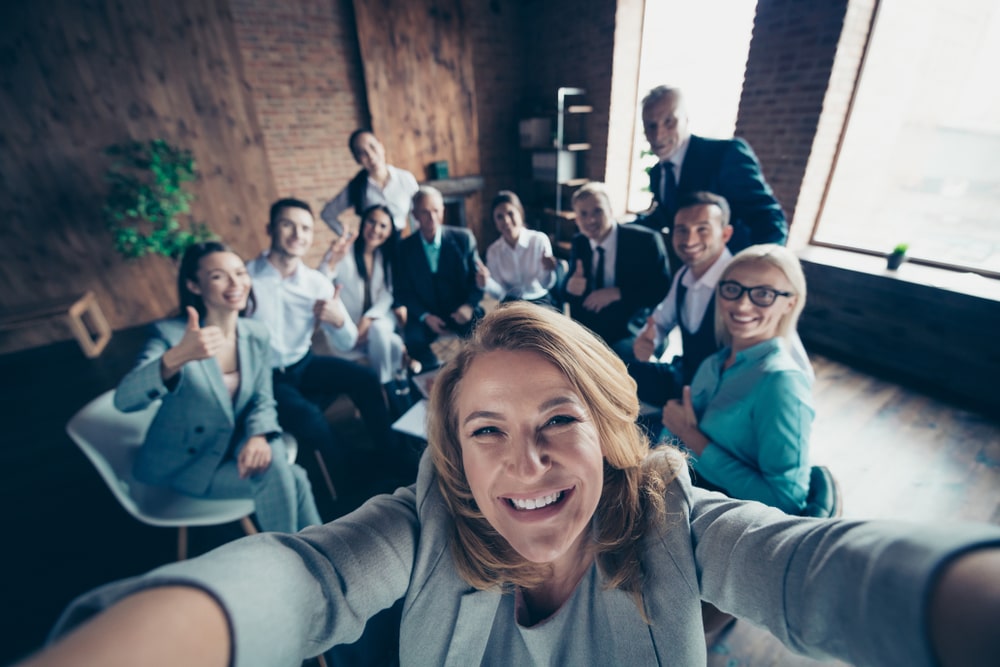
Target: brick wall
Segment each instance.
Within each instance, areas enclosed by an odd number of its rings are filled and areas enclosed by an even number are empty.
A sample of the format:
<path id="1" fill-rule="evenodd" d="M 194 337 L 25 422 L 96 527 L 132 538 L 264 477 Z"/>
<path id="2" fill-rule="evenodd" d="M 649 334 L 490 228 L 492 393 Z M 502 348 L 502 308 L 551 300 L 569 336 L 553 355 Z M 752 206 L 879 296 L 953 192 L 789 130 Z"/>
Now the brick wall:
<path id="1" fill-rule="evenodd" d="M 236 34 L 243 58 L 245 75 L 253 96 L 279 195 L 299 197 L 318 207 L 341 190 L 358 169 L 346 145 L 350 133 L 359 126 L 367 125 L 367 105 L 351 0 L 288 0 L 278 3 L 268 0 L 230 0 Z M 320 238 L 325 240 L 327 232 L 320 230 Z M 261 220 L 266 221 L 266 211 L 262 211 Z"/>
<path id="2" fill-rule="evenodd" d="M 522 14 L 521 7 L 523 3 L 518 0 L 465 0 L 463 7 L 465 23 L 473 53 L 479 140 L 480 172 L 484 180 L 482 195 L 481 253 L 485 253 L 485 247 L 498 236 L 490 216 L 489 205 L 497 191 L 503 189 L 518 190 L 519 162 L 522 156 L 518 144 L 518 122 L 521 102 L 527 87 L 522 73 L 531 66 L 521 38 Z"/>
<path id="3" fill-rule="evenodd" d="M 760 159 L 766 177 L 788 217 L 792 219 L 816 134 L 849 0 L 833 0 L 829 2 L 799 2 L 795 0 L 759 0 L 735 134 L 748 140 Z"/>

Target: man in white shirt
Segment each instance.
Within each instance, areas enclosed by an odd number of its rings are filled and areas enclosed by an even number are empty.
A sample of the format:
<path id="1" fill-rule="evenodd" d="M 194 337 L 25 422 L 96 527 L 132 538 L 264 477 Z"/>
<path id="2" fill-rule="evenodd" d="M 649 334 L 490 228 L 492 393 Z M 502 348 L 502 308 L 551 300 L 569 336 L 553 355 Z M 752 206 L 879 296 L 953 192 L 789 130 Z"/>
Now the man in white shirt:
<path id="1" fill-rule="evenodd" d="M 663 406 L 668 400 L 681 398 L 683 386 L 689 384 L 702 361 L 719 350 L 715 332 L 715 290 L 724 270 L 733 257 L 726 245 L 734 232 L 730 222 L 730 209 L 724 197 L 708 192 L 694 192 L 680 197 L 671 235 L 673 248 L 683 265 L 675 275 L 666 298 L 657 306 L 636 338 L 632 349 L 637 362 L 629 364 L 629 373 L 636 380 L 639 398 L 650 405 Z M 677 326 L 681 329 L 683 357 L 678 356 L 670 363 L 650 362 L 650 358 L 660 354 L 666 336 Z M 814 377 L 811 365 L 796 333 L 789 341 L 792 355 L 809 376 Z"/>
<path id="2" fill-rule="evenodd" d="M 385 205 L 390 211 L 395 227 L 402 231 L 412 229 L 409 216 L 412 196 L 417 192 L 418 184 L 412 173 L 386 163 L 384 146 L 369 129 L 357 129 L 350 136 L 348 145 L 357 163 L 363 167 L 340 193 L 325 205 L 319 217 L 338 235 L 343 235 L 344 231 L 339 216 L 350 207 L 360 216 L 364 210 L 374 205 Z"/>
<path id="3" fill-rule="evenodd" d="M 352 454 L 348 446 L 338 441 L 323 412 L 326 402 L 341 394 L 347 394 L 361 413 L 369 435 L 377 450 L 384 456 L 390 449 L 389 415 L 379 379 L 374 370 L 340 358 L 314 355 L 311 349 L 313 335 L 318 327 L 327 337 L 331 345 L 339 349 L 352 349 L 358 334 L 330 280 L 301 261 L 313 242 L 314 220 L 309 204 L 289 197 L 272 204 L 267 228 L 272 247 L 247 264 L 252 277 L 256 306 L 251 316 L 265 323 L 270 331 L 274 390 L 280 426 L 295 436 L 301 449 L 321 451 L 339 493 L 353 488 L 359 471 L 352 469 Z M 312 457 L 299 457 L 308 466 Z"/>

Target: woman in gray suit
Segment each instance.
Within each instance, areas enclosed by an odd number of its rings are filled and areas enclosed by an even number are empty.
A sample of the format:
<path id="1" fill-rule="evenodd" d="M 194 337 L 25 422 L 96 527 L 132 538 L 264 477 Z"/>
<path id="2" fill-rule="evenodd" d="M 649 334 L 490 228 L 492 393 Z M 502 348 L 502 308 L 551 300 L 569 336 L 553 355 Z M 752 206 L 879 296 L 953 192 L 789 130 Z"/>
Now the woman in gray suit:
<path id="1" fill-rule="evenodd" d="M 154 401 L 162 401 L 134 465 L 134 475 L 146 483 L 166 486 L 191 496 L 221 498 L 253 497 L 259 526 L 266 531 L 292 532 L 321 522 L 304 469 L 289 463 L 280 434 L 272 388 L 268 331 L 261 323 L 240 317 L 253 303 L 250 277 L 242 259 L 217 241 L 190 246 L 181 260 L 178 287 L 183 316 L 151 324 L 152 333 L 134 369 L 120 382 L 113 401 L 118 409 L 125 412 L 141 410 Z"/>
<path id="2" fill-rule="evenodd" d="M 370 618 L 402 600 L 398 656 L 400 665 L 705 665 L 707 658 L 700 603 L 703 599 L 766 628 L 795 650 L 866 665 L 994 665 L 1000 646 L 996 622 L 1000 611 L 1000 569 L 1000 528 L 980 524 L 932 526 L 911 523 L 821 520 L 793 517 L 758 503 L 735 500 L 691 486 L 685 459 L 673 448 L 653 449 L 635 423 L 639 401 L 623 362 L 590 332 L 554 310 L 516 301 L 487 314 L 457 357 L 438 374 L 429 406 L 428 444 L 416 485 L 373 498 L 351 515 L 295 535 L 259 535 L 230 543 L 206 555 L 98 589 L 75 601 L 52 636 L 80 627 L 30 665 L 94 664 L 291 666 L 336 644 L 356 642 Z"/>

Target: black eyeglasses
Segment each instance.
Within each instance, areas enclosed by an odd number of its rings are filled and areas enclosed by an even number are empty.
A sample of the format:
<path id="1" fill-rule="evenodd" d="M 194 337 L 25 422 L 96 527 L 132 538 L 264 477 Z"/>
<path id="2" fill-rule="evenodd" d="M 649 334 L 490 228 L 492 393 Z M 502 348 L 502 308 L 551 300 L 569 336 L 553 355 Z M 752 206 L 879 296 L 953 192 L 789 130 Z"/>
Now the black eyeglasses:
<path id="1" fill-rule="evenodd" d="M 776 290 L 772 288 L 763 286 L 757 286 L 747 287 L 735 281 L 730 280 L 722 281 L 718 284 L 718 292 L 721 297 L 730 301 L 736 301 L 740 299 L 744 293 L 747 293 L 751 302 L 758 307 L 771 307 L 779 296 L 786 297 L 792 297 L 793 293 Z"/>

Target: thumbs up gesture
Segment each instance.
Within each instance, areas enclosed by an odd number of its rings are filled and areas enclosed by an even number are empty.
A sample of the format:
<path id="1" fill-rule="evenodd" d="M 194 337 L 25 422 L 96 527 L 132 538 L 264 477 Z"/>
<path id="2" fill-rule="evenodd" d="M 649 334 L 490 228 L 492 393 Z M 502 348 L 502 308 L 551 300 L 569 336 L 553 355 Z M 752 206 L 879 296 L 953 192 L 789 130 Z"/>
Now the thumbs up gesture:
<path id="1" fill-rule="evenodd" d="M 476 270 L 476 282 L 479 289 L 485 289 L 486 286 L 491 274 L 487 266 L 477 257 L 475 258 Z"/>
<path id="2" fill-rule="evenodd" d="M 669 431 L 681 439 L 688 448 L 696 455 L 701 455 L 710 441 L 706 435 L 699 429 L 697 416 L 693 408 L 690 385 L 683 387 L 681 400 L 673 399 L 669 400 L 662 410 L 662 423 Z"/>
<path id="3" fill-rule="evenodd" d="M 655 351 L 657 330 L 655 321 L 652 316 L 649 316 L 645 326 L 636 338 L 633 345 L 633 353 L 636 359 L 640 361 L 648 361 L 653 355 Z"/>
<path id="4" fill-rule="evenodd" d="M 201 327 L 197 310 L 190 305 L 186 309 L 188 320 L 183 336 L 179 343 L 165 352 L 161 362 L 161 375 L 164 380 L 170 379 L 187 363 L 212 357 L 216 355 L 224 343 L 224 335 L 218 326 L 211 326 Z"/>
<path id="5" fill-rule="evenodd" d="M 570 277 L 566 284 L 566 291 L 570 294 L 577 297 L 581 296 L 586 292 L 587 286 L 587 280 L 584 273 L 584 269 L 582 260 L 578 259 L 576 263 L 575 271 Z"/>
<path id="6" fill-rule="evenodd" d="M 334 288 L 334 294 L 330 299 L 322 300 L 316 300 L 314 304 L 314 313 L 317 319 L 317 323 L 322 322 L 328 323 L 337 328 L 343 327 L 346 317 L 346 311 L 340 299 L 340 294 L 342 290 L 342 284 L 337 284 Z"/>

